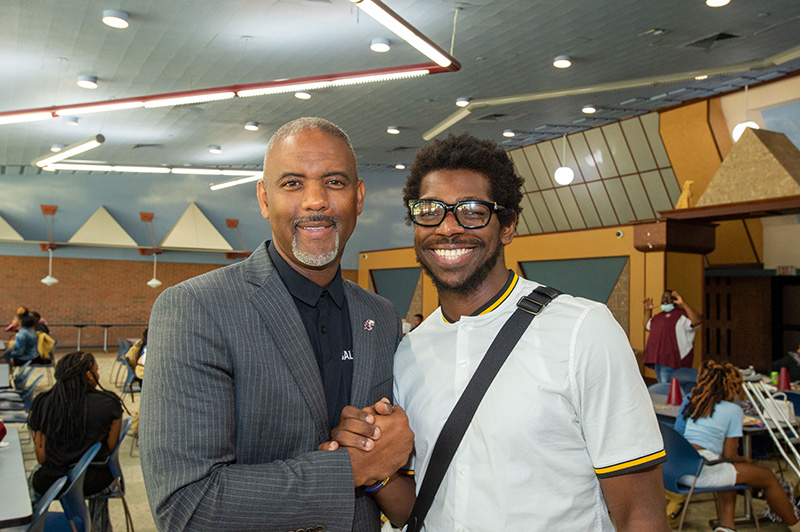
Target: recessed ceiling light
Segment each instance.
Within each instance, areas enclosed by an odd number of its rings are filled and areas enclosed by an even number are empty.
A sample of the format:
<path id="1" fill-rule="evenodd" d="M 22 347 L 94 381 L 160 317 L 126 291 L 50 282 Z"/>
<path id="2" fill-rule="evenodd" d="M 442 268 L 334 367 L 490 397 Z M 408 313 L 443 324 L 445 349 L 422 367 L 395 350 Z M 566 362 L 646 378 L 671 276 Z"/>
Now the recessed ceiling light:
<path id="1" fill-rule="evenodd" d="M 80 74 L 77 79 L 77 86 L 87 89 L 96 89 L 98 85 L 97 84 L 97 77 L 92 75 Z"/>
<path id="2" fill-rule="evenodd" d="M 50 151 L 53 152 L 58 152 L 62 150 L 65 146 L 66 145 L 60 144 L 55 144 L 50 147 Z"/>
<path id="3" fill-rule="evenodd" d="M 124 11 L 111 9 L 111 10 L 103 10 L 102 22 L 111 27 L 119 29 L 124 29 L 129 26 L 128 19 L 130 14 Z"/>
<path id="4" fill-rule="evenodd" d="M 553 66 L 557 68 L 563 69 L 568 68 L 572 65 L 571 58 L 566 55 L 560 55 L 555 57 L 553 62 Z"/>
<path id="5" fill-rule="evenodd" d="M 371 40 L 370 48 L 373 52 L 382 53 L 388 52 L 390 49 L 390 43 L 388 39 L 384 38 L 376 38 Z"/>
<path id="6" fill-rule="evenodd" d="M 297 98 L 303 100 L 307 100 L 311 98 L 311 94 L 307 92 L 297 92 L 293 95 Z"/>
<path id="7" fill-rule="evenodd" d="M 731 1 L 729 0 L 706 0 L 706 5 L 710 7 L 721 7 L 726 5 Z"/>
<path id="8" fill-rule="evenodd" d="M 76 117 L 64 117 L 63 120 L 66 125 L 74 126 L 78 126 L 79 119 Z"/>
<path id="9" fill-rule="evenodd" d="M 515 132 L 513 130 L 507 129 L 503 131 L 502 135 L 505 137 L 506 137 L 510 138 L 515 136 Z"/>
<path id="10" fill-rule="evenodd" d="M 400 131 L 398 127 L 396 126 L 389 126 L 386 131 L 389 134 L 396 135 L 400 133 Z"/>
<path id="11" fill-rule="evenodd" d="M 404 170 L 406 167 L 406 165 L 402 164 L 397 164 L 396 163 L 395 168 L 399 170 Z"/>
<path id="12" fill-rule="evenodd" d="M 249 131 L 257 131 L 259 130 L 259 126 L 258 122 L 252 121 L 248 121 L 243 128 Z"/>
<path id="13" fill-rule="evenodd" d="M 707 79 L 708 79 L 709 76 L 704 74 L 703 75 L 699 75 L 694 77 L 695 80 L 700 81 Z"/>
<path id="14" fill-rule="evenodd" d="M 209 145 L 209 152 L 213 154 L 221 154 L 222 152 L 222 150 L 220 146 L 215 145 L 211 145 L 210 147 Z"/>
<path id="15" fill-rule="evenodd" d="M 471 100 L 471 98 L 463 97 L 456 99 L 456 105 L 459 107 L 465 107 L 470 104 L 469 103 Z"/>
<path id="16" fill-rule="evenodd" d="M 590 104 L 588 105 L 584 105 L 581 111 L 585 114 L 592 114 L 596 112 L 597 110 L 595 106 Z"/>

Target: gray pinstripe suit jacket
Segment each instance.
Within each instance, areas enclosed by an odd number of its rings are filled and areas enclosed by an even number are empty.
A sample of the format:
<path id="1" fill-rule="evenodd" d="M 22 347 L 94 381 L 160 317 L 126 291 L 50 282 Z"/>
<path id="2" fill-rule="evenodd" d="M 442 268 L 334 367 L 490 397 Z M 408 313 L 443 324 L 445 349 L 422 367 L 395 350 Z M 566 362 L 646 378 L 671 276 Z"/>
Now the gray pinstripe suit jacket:
<path id="1" fill-rule="evenodd" d="M 290 530 L 365 531 L 379 529 L 378 511 L 370 497 L 355 491 L 348 453 L 344 450 L 322 452 L 315 450 L 330 434 L 322 384 L 315 357 L 295 304 L 269 259 L 264 243 L 244 262 L 204 274 L 165 290 L 155 302 L 150 319 L 147 366 L 141 402 L 141 461 L 150 505 L 160 531 L 286 531 Z M 392 357 L 402 335 L 398 313 L 388 301 L 345 281 L 345 289 L 352 324 L 354 365 L 351 404 L 367 406 L 392 393 Z M 366 320 L 375 321 L 371 331 L 365 327 Z"/>

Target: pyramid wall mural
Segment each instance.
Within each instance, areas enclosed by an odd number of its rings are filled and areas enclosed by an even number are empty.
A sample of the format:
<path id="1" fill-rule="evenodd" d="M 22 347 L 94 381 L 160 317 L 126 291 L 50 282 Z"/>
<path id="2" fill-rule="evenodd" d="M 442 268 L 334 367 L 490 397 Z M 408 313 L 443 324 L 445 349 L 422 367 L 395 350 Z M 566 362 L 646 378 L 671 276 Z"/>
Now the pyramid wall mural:
<path id="1" fill-rule="evenodd" d="M 789 196 L 800 195 L 800 151 L 784 134 L 761 129 L 757 130 L 748 128 L 734 145 L 698 201 L 695 207 L 743 202 Z"/>
<path id="2" fill-rule="evenodd" d="M 104 246 L 125 247 L 137 247 L 137 243 L 122 227 L 102 205 L 89 218 L 73 235 L 67 242 L 71 244 Z"/>
<path id="3" fill-rule="evenodd" d="M 217 230 L 193 201 L 161 241 L 160 247 L 167 249 L 180 249 L 222 251 L 233 251 L 232 247 Z"/>
<path id="4" fill-rule="evenodd" d="M 16 241 L 20 242 L 24 240 L 22 236 L 4 219 L 0 215 L 0 241 Z"/>

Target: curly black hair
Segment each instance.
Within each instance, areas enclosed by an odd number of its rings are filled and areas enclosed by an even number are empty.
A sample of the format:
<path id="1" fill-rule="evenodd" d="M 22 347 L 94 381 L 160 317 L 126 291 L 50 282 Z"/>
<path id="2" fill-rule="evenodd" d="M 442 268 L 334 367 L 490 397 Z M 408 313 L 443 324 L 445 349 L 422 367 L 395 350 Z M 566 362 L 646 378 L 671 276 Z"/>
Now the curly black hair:
<path id="1" fill-rule="evenodd" d="M 493 141 L 479 139 L 467 133 L 456 135 L 451 134 L 443 140 L 438 139 L 418 152 L 412 166 L 403 191 L 404 206 L 408 209 L 408 200 L 419 199 L 422 179 L 431 172 L 439 170 L 469 170 L 482 174 L 490 181 L 490 200 L 505 208 L 497 213 L 497 217 L 503 227 L 508 226 L 518 217 L 522 210 L 521 205 L 523 179 L 516 174 L 513 164 L 506 152 Z M 411 223 L 410 215 L 407 210 L 407 223 Z"/>

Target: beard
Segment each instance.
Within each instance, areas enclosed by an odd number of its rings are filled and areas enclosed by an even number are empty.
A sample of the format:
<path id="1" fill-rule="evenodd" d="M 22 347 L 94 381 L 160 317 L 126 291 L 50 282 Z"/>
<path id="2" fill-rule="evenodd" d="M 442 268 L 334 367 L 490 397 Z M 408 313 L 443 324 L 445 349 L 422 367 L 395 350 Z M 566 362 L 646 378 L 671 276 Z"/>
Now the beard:
<path id="1" fill-rule="evenodd" d="M 438 277 L 426 264 L 421 258 L 422 253 L 416 249 L 417 261 L 421 266 L 423 270 L 431 279 L 438 292 L 448 292 L 460 295 L 467 295 L 475 291 L 486 279 L 491 271 L 495 266 L 501 254 L 502 249 L 499 240 L 495 248 L 482 264 L 478 265 L 472 273 L 467 278 L 460 282 L 453 283 L 449 283 Z M 443 240 L 436 243 L 445 243 L 456 244 L 461 243 L 457 238 L 452 240 Z M 478 242 L 468 242 L 471 244 L 477 244 L 477 248 L 484 248 L 486 244 L 479 240 Z"/>
<path id="2" fill-rule="evenodd" d="M 307 216 L 294 220 L 294 229 L 292 243 L 292 253 L 297 260 L 303 264 L 310 267 L 317 268 L 326 266 L 335 260 L 338 254 L 340 244 L 338 231 L 336 231 L 338 225 L 336 219 L 330 216 L 318 215 Z M 315 254 L 304 251 L 298 245 L 296 228 L 303 223 L 312 222 L 319 222 L 324 221 L 330 222 L 333 226 L 335 235 L 334 249 L 328 252 Z"/>

